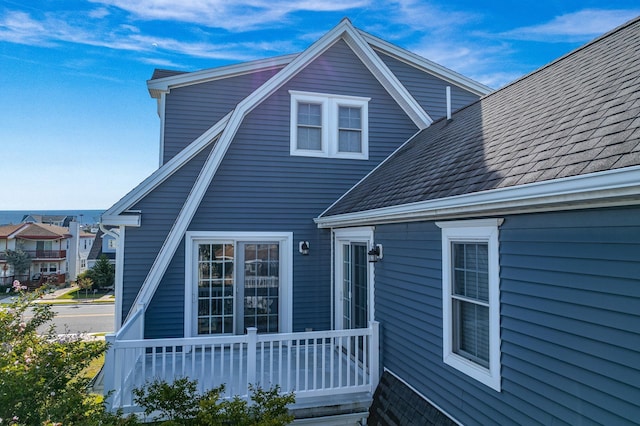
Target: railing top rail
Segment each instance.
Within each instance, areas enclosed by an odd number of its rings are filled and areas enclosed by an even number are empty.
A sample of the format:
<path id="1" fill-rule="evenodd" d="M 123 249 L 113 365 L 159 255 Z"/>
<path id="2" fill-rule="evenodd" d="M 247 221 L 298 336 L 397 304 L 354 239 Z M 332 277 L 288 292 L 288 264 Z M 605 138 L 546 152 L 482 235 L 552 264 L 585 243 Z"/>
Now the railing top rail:
<path id="1" fill-rule="evenodd" d="M 249 334 L 243 335 L 232 335 L 204 336 L 181 338 L 149 339 L 130 339 L 118 338 L 114 343 L 114 347 L 121 348 L 143 348 L 167 346 L 180 346 L 224 344 L 246 343 L 249 339 Z M 362 336 L 371 336 L 374 330 L 370 327 L 368 328 L 337 330 L 319 331 L 288 333 L 274 334 L 259 334 L 255 337 L 257 342 L 279 342 L 291 340 L 317 339 L 337 337 Z M 136 312 L 130 322 L 133 322 L 138 312 Z M 120 332 L 125 331 L 124 327 Z M 117 333 L 124 337 L 124 334 Z"/>

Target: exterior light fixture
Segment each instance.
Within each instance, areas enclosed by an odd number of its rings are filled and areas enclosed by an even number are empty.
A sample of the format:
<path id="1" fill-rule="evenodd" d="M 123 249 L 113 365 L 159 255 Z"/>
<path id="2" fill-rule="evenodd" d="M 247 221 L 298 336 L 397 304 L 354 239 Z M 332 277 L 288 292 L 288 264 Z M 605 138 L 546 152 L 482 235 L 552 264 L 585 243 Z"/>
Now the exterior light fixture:
<path id="1" fill-rule="evenodd" d="M 383 256 L 383 248 L 381 244 L 374 244 L 372 248 L 368 251 L 368 261 L 372 263 L 379 262 L 377 261 L 382 260 Z"/>
<path id="2" fill-rule="evenodd" d="M 299 244 L 299 252 L 303 255 L 308 255 L 309 253 L 309 242 L 307 241 L 300 241 Z"/>

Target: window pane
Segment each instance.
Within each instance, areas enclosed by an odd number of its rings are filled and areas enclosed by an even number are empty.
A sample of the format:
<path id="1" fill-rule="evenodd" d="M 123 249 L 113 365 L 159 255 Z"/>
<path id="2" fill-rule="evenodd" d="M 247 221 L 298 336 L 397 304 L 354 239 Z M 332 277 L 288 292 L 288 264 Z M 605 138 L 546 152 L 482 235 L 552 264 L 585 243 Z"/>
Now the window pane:
<path id="1" fill-rule="evenodd" d="M 322 149 L 321 132 L 321 128 L 298 127 L 297 144 L 297 148 L 299 149 L 320 151 Z"/>
<path id="2" fill-rule="evenodd" d="M 298 125 L 321 126 L 321 104 L 303 103 L 298 103 Z"/>
<path id="3" fill-rule="evenodd" d="M 342 128 L 339 132 L 339 143 L 338 150 L 341 152 L 355 152 L 359 153 L 362 152 L 361 141 L 361 132 L 358 130 L 342 130 Z"/>
<path id="4" fill-rule="evenodd" d="M 361 130 L 361 108 L 357 107 L 347 107 L 339 106 L 339 121 L 338 125 L 340 129 L 356 129 Z"/>
<path id="5" fill-rule="evenodd" d="M 458 300 L 454 300 L 454 352 L 485 367 L 489 367 L 489 308 L 485 306 L 481 306 L 474 303 Z"/>
<path id="6" fill-rule="evenodd" d="M 487 302 L 488 300 L 488 243 L 452 243 L 453 267 L 453 294 L 467 297 Z"/>

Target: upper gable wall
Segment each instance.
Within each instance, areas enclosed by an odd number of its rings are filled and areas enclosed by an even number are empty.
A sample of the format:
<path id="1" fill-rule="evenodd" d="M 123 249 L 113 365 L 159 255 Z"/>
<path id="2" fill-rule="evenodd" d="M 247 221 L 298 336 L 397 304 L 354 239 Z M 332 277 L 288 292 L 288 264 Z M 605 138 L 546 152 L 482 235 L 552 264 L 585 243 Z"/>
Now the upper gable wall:
<path id="1" fill-rule="evenodd" d="M 401 61 L 380 52 L 376 51 L 378 55 L 389 68 L 396 76 L 434 121 L 446 116 L 446 87 L 451 86 L 451 94 L 452 112 L 457 110 L 479 99 L 479 96 L 442 79 L 441 79 Z"/>
<path id="2" fill-rule="evenodd" d="M 167 162 L 188 145 L 196 139 L 233 109 L 243 99 L 279 71 L 279 69 L 266 70 L 172 89 L 166 96 L 165 102 L 164 145 L 163 163 Z"/>

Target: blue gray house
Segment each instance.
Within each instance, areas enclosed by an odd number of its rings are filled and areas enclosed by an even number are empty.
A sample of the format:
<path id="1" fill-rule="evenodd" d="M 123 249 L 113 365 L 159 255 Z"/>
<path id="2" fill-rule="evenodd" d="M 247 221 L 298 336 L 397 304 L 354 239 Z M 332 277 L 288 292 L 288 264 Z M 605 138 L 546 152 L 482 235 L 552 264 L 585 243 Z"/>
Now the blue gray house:
<path id="1" fill-rule="evenodd" d="M 161 119 L 160 168 L 102 215 L 103 224 L 117 227 L 116 330 L 106 359 L 105 390 L 113 389 L 111 405 L 134 410 L 130 389 L 151 378 L 195 377 L 202 389 L 226 382 L 229 394 L 247 394 L 247 383 L 276 384 L 297 394 L 296 416 L 324 424 L 352 424 L 368 417 L 371 424 L 632 423 L 640 418 L 640 208 L 640 58 L 640 21 L 636 20 L 496 92 L 440 66 L 354 28 L 346 19 L 302 53 L 190 73 L 157 71 L 148 83 Z"/>

